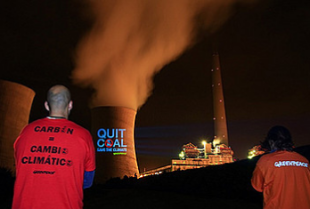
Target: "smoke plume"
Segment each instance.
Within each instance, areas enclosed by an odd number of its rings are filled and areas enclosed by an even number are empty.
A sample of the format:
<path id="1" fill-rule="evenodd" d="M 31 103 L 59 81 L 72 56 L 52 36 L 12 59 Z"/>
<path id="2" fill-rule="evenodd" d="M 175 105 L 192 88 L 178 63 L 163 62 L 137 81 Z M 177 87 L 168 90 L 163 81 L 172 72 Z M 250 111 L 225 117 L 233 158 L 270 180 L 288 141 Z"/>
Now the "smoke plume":
<path id="1" fill-rule="evenodd" d="M 211 32 L 215 30 L 230 17 L 234 7 L 237 3 L 253 2 L 253 0 L 98 0 L 88 0 L 94 18 L 94 22 L 90 31 L 81 41 L 76 52 L 76 67 L 73 72 L 73 78 L 75 83 L 93 88 L 95 91 L 93 98 L 93 106 L 121 106 L 131 108 L 136 110 L 146 101 L 152 90 L 153 86 L 152 78 L 162 67 L 175 59 L 194 43 L 198 32 L 202 29 L 207 32 Z"/>

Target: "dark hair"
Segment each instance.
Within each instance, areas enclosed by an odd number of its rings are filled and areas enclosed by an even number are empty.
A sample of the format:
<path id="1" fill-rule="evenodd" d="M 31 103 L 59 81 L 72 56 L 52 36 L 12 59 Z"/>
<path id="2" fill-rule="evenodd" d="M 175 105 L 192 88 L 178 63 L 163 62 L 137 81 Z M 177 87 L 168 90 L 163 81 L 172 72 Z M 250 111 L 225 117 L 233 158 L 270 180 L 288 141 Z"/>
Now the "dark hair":
<path id="1" fill-rule="evenodd" d="M 270 129 L 264 142 L 261 143 L 262 147 L 262 148 L 266 149 L 270 151 L 271 150 L 270 143 L 271 142 L 275 143 L 274 144 L 274 148 L 277 150 L 283 150 L 292 151 L 293 149 L 293 143 L 291 135 L 288 129 L 283 126 L 275 126 Z"/>

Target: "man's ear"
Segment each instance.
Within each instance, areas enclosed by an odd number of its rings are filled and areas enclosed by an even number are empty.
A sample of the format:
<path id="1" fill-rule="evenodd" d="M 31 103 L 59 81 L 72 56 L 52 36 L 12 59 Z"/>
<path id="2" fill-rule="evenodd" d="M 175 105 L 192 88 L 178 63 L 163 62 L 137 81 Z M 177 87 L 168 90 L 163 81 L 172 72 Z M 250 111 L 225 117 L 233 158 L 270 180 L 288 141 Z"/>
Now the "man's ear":
<path id="1" fill-rule="evenodd" d="M 47 101 L 45 101 L 44 105 L 46 110 L 49 111 L 50 111 L 49 105 Z"/>
<path id="2" fill-rule="evenodd" d="M 69 112 L 70 111 L 71 111 L 73 107 L 73 102 L 71 100 L 68 105 Z"/>

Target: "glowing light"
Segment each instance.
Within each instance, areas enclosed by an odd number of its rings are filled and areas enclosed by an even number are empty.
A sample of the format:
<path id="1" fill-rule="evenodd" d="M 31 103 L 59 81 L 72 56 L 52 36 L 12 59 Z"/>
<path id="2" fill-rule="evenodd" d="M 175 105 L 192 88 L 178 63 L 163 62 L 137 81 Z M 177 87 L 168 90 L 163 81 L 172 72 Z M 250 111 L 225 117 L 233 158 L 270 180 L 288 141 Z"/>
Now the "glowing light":
<path id="1" fill-rule="evenodd" d="M 180 160 L 181 159 L 185 159 L 185 155 L 184 151 L 181 151 L 179 155 Z"/>
<path id="2" fill-rule="evenodd" d="M 216 145 L 220 144 L 220 139 L 214 139 L 213 142 L 213 146 L 216 147 Z M 216 137 L 215 136 L 215 138 L 216 138 Z"/>
<path id="3" fill-rule="evenodd" d="M 261 145 L 257 145 L 259 146 L 254 146 L 253 148 L 249 150 L 248 155 L 248 159 L 252 159 L 252 158 L 262 154 L 265 152 L 261 149 Z"/>

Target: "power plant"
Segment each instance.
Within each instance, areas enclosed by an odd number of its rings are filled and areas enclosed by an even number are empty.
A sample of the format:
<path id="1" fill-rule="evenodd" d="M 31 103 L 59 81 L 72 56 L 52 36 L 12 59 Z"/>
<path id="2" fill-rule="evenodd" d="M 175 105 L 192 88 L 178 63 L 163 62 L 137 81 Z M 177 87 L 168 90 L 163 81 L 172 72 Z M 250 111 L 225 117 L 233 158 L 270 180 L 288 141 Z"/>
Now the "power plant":
<path id="1" fill-rule="evenodd" d="M 136 110 L 125 107 L 113 106 L 99 106 L 91 109 L 91 130 L 96 152 L 96 167 L 95 183 L 103 183 L 112 178 L 121 178 L 125 176 L 139 176 L 135 147 L 134 132 L 136 114 Z M 215 165 L 232 162 L 233 151 L 228 145 L 228 135 L 222 83 L 219 57 L 218 53 L 213 53 L 212 74 L 213 108 L 214 133 L 213 146 L 209 143 L 205 143 L 202 150 L 191 144 L 186 145 L 184 149 L 186 156 L 172 162 L 173 166 L 169 166 L 172 171 L 181 169 L 196 168 L 198 164 L 204 166 Z M 34 91 L 22 85 L 16 83 L 5 81 L 0 81 L 0 115 L 1 119 L 0 124 L 0 166 L 8 168 L 14 172 L 14 157 L 13 144 L 23 127 L 28 124 L 30 110 L 35 93 Z M 193 152 L 196 157 L 192 157 Z"/>
<path id="2" fill-rule="evenodd" d="M 13 173 L 15 173 L 15 165 L 13 145 L 16 139 L 20 133 L 23 128 L 28 124 L 30 112 L 35 92 L 31 89 L 23 85 L 8 81 L 0 80 L 0 167 L 9 169 Z"/>
<path id="3" fill-rule="evenodd" d="M 179 159 L 172 159 L 171 165 L 167 165 L 159 168 L 147 171 L 142 173 L 140 177 L 152 175 L 160 174 L 164 172 L 171 172 L 181 170 L 194 169 L 208 166 L 213 165 L 219 165 L 233 162 L 233 150 L 229 147 L 228 142 L 228 134 L 226 117 L 224 101 L 223 89 L 219 56 L 217 52 L 214 52 L 212 56 L 212 67 L 211 71 L 212 77 L 213 108 L 214 134 L 212 143 L 203 142 L 203 148 L 199 148 L 191 143 L 183 145 L 181 153 L 179 155 Z"/>
<path id="4" fill-rule="evenodd" d="M 111 178 L 129 176 L 139 176 L 139 172 L 136 157 L 134 137 L 134 130 L 136 111 L 130 108 L 120 107 L 101 106 L 91 109 L 91 132 L 94 141 L 96 153 L 96 169 L 95 182 L 99 183 L 103 183 Z"/>

